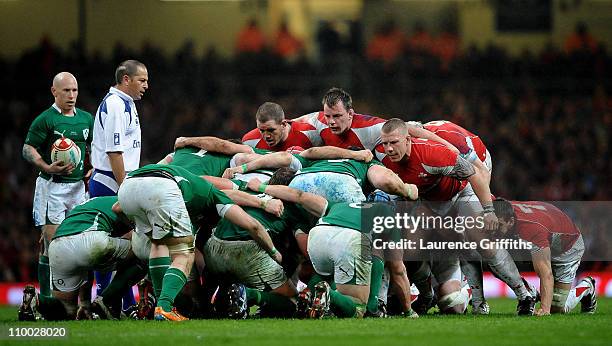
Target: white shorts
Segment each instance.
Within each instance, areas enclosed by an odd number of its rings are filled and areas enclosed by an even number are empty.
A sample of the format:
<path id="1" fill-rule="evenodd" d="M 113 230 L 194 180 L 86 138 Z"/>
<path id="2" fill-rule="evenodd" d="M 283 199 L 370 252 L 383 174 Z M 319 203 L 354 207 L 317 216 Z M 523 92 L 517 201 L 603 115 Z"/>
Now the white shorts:
<path id="1" fill-rule="evenodd" d="M 229 277 L 252 288 L 266 291 L 275 289 L 283 285 L 288 279 L 281 265 L 272 259 L 254 240 L 236 241 L 221 240 L 213 235 L 207 242 L 203 252 L 206 264 L 211 272 L 217 275 L 225 277 Z"/>
<path id="2" fill-rule="evenodd" d="M 369 285 L 370 281 L 372 261 L 372 251 L 371 238 L 367 235 L 352 229 L 328 225 L 318 225 L 311 229 L 308 238 L 308 251 L 313 267 L 318 274 L 325 276 L 333 275 L 334 281 L 338 284 L 365 285 Z"/>
<path id="3" fill-rule="evenodd" d="M 153 239 L 161 239 L 167 236 L 174 237 L 182 237 L 194 235 L 193 227 L 180 190 L 176 182 L 171 179 L 160 177 L 131 177 L 124 180 L 118 191 L 118 200 L 124 213 L 135 223 L 136 232 L 147 235 Z"/>
<path id="4" fill-rule="evenodd" d="M 366 200 L 361 187 L 355 178 L 349 175 L 345 174 L 329 172 L 310 172 L 296 175 L 289 185 L 289 187 L 308 192 L 324 197 L 331 202 L 361 202 Z"/>
<path id="5" fill-rule="evenodd" d="M 112 271 L 118 262 L 126 258 L 130 249 L 130 241 L 126 239 L 111 237 L 107 232 L 101 231 L 88 231 L 77 234 L 61 237 L 53 239 L 49 246 L 49 262 L 53 289 L 65 292 L 72 292 L 80 288 L 88 280 L 88 272 L 93 270 L 102 271 Z"/>
<path id="6" fill-rule="evenodd" d="M 488 169 L 489 173 L 492 173 L 492 160 L 491 155 L 488 149 L 487 148 L 486 153 L 485 161 L 483 162 L 486 168 Z"/>
<path id="7" fill-rule="evenodd" d="M 553 254 L 551 257 L 551 263 L 554 280 L 561 283 L 572 284 L 574 280 L 585 249 L 582 235 L 581 235 L 572 246 L 570 249 L 563 253 L 558 255 Z"/>
<path id="8" fill-rule="evenodd" d="M 453 207 L 457 210 L 457 214 L 461 216 L 480 215 L 484 211 L 481 204 L 470 183 L 468 183 L 466 187 L 461 191 L 457 194 L 456 198 L 453 203 Z"/>
<path id="9" fill-rule="evenodd" d="M 148 262 L 150 256 L 151 246 L 151 241 L 149 237 L 141 233 L 136 232 L 132 232 L 131 245 L 132 251 L 137 258 L 142 261 Z"/>
<path id="10" fill-rule="evenodd" d="M 33 219 L 36 227 L 49 224 L 58 225 L 64 220 L 68 212 L 78 205 L 84 202 L 86 199 L 85 189 L 83 181 L 68 183 L 53 182 L 52 180 L 47 180 L 39 176 L 36 180 L 36 184 L 33 202 Z"/>

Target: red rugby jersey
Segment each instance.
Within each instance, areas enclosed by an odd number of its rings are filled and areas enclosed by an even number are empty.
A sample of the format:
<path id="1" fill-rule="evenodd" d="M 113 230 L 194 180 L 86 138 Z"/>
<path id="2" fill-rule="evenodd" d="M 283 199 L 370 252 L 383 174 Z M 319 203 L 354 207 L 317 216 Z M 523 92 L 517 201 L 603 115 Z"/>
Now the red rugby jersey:
<path id="1" fill-rule="evenodd" d="M 284 151 L 291 147 L 295 146 L 307 149 L 311 147 L 320 145 L 320 140 L 319 135 L 315 127 L 307 123 L 299 122 L 289 122 L 291 127 L 287 138 L 285 141 L 274 147 L 270 147 L 267 142 L 263 138 L 261 132 L 257 129 L 253 129 L 243 136 L 242 141 L 245 144 L 254 148 L 263 149 L 274 151 Z"/>
<path id="2" fill-rule="evenodd" d="M 381 129 L 386 120 L 378 117 L 360 114 L 354 114 L 351 126 L 347 131 L 339 135 L 332 133 L 329 127 L 323 111 L 319 111 L 302 116 L 300 121 L 308 123 L 315 127 L 320 137 L 325 145 L 339 147 L 347 149 L 352 147 L 356 148 L 372 150 L 380 143 L 380 137 Z"/>
<path id="3" fill-rule="evenodd" d="M 456 147 L 460 152 L 464 158 L 471 162 L 475 159 L 475 154 L 483 163 L 486 158 L 486 147 L 480 138 L 476 135 L 458 125 L 448 121 L 439 120 L 441 121 L 433 121 L 423 124 L 424 128 L 447 141 Z"/>
<path id="4" fill-rule="evenodd" d="M 569 217 L 563 212 L 555 206 L 549 203 L 534 201 L 511 201 L 516 216 L 515 229 L 521 239 L 531 242 L 539 248 L 550 247 L 553 254 L 560 254 L 571 248 L 580 235 L 580 231 Z"/>
<path id="5" fill-rule="evenodd" d="M 465 188 L 467 184 L 466 180 L 460 180 L 450 175 L 458 160 L 458 154 L 453 152 L 443 144 L 427 140 L 411 138 L 411 152 L 409 158 L 398 162 L 392 162 L 385 154 L 381 144 L 376 149 L 376 157 L 387 167 L 396 173 L 405 183 L 409 183 L 417 185 L 420 197 L 426 200 L 435 201 L 449 201 L 458 193 Z"/>

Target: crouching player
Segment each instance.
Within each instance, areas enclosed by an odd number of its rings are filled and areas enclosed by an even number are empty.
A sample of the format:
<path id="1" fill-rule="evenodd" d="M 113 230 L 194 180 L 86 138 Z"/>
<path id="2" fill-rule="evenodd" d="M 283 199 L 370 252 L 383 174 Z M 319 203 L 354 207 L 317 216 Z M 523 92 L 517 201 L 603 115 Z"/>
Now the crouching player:
<path id="1" fill-rule="evenodd" d="M 91 317 L 89 312 L 92 275 L 93 270 L 105 271 L 113 271 L 118 262 L 133 256 L 130 250 L 130 240 L 111 236 L 125 233 L 131 229 L 130 221 L 123 215 L 113 212 L 112 207 L 117 200 L 116 196 L 94 198 L 76 207 L 61 224 L 58 228 L 49 246 L 49 256 L 52 279 L 52 294 L 53 298 L 41 297 L 38 308 L 45 319 L 52 320 L 60 320 Z"/>
<path id="2" fill-rule="evenodd" d="M 150 237 L 152 242 L 149 257 L 149 268 L 154 289 L 159 292 L 158 305 L 155 309 L 154 318 L 160 320 L 183 321 L 188 319 L 178 313 L 174 307 L 174 300 L 185 284 L 194 260 L 194 242 L 197 231 L 193 226 L 207 211 L 217 210 L 218 215 L 245 229 L 264 251 L 271 252 L 274 247 L 271 239 L 260 223 L 248 215 L 224 193 L 214 188 L 212 184 L 182 168 L 165 165 L 147 165 L 132 172 L 121 186 L 118 194 L 119 204 L 115 205 L 115 210 L 123 210 L 127 216 L 135 221 L 137 231 Z M 282 258 L 277 252 L 273 257 L 275 261 L 281 262 Z"/>
<path id="3" fill-rule="evenodd" d="M 532 201 L 509 201 L 502 199 L 497 199 L 494 203 L 496 212 L 500 219 L 499 231 L 505 234 L 517 235 L 522 239 L 532 243 L 531 255 L 534 268 L 540 279 L 541 303 L 540 308 L 536 310 L 536 316 L 547 315 L 551 313 L 569 313 L 580 301 L 582 313 L 594 313 L 597 306 L 595 280 L 591 277 L 583 278 L 575 288 L 571 288 L 584 251 L 584 243 L 580 231 L 568 216 L 555 206 L 549 203 Z"/>

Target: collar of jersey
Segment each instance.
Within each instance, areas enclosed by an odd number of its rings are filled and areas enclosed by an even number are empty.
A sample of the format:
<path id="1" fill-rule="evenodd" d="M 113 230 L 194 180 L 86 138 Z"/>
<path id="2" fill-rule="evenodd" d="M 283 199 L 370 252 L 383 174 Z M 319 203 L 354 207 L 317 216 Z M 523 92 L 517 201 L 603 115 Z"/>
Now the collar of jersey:
<path id="1" fill-rule="evenodd" d="M 133 99 L 129 95 L 114 87 L 110 87 L 109 93 L 114 94 L 118 96 L 126 101 L 131 102 L 133 102 Z"/>
<path id="2" fill-rule="evenodd" d="M 77 110 L 75 106 L 74 110 L 74 115 L 64 115 L 59 107 L 54 102 L 51 107 L 55 109 L 60 115 L 67 116 L 69 117 L 76 116 Z"/>

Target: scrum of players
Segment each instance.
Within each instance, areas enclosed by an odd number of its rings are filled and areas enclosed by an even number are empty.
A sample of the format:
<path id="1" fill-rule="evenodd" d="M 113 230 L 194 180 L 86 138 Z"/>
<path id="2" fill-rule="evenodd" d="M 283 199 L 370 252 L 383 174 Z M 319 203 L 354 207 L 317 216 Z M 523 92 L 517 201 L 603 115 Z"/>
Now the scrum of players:
<path id="1" fill-rule="evenodd" d="M 423 124 L 354 113 L 350 94 L 334 87 L 323 96 L 322 110 L 287 121 L 280 105 L 266 101 L 256 113 L 257 128 L 247 133 L 240 142 L 212 137 L 177 137 L 173 151 L 158 162 L 130 172 L 115 196 L 93 198 L 74 208 L 57 230 L 48 250 L 52 281 L 52 297 L 38 297 L 32 285 L 26 287 L 18 318 L 23 320 L 110 319 L 128 318 L 179 321 L 201 318 L 246 318 L 254 305 L 261 317 L 303 318 L 403 316 L 413 318 L 436 311 L 442 314 L 489 314 L 490 309 L 483 291 L 482 263 L 513 290 L 517 298 L 517 315 L 544 315 L 569 312 L 580 303 L 583 313 L 593 313 L 597 306 L 595 280 L 586 276 L 572 288 L 584 249 L 581 233 L 568 216 L 549 203 L 494 200 L 489 187 L 492 168 L 491 154 L 478 136 L 450 121 L 434 121 Z M 388 252 L 374 247 L 372 227 L 361 220 L 364 212 L 374 215 L 394 215 L 392 200 L 414 201 L 418 208 L 432 215 L 482 216 L 483 223 L 475 232 L 454 233 L 470 241 L 494 241 L 498 235 L 517 237 L 534 244 L 530 254 L 534 268 L 540 279 L 539 291 L 522 278 L 509 252 L 502 248 L 480 249 L 468 256 L 455 252 L 442 258 L 412 255 L 410 250 Z M 92 274 L 94 270 L 115 272 L 110 285 L 91 302 Z M 122 311 L 122 293 L 138 283 L 140 302 Z M 391 239 L 403 236 L 401 229 L 382 235 Z"/>

